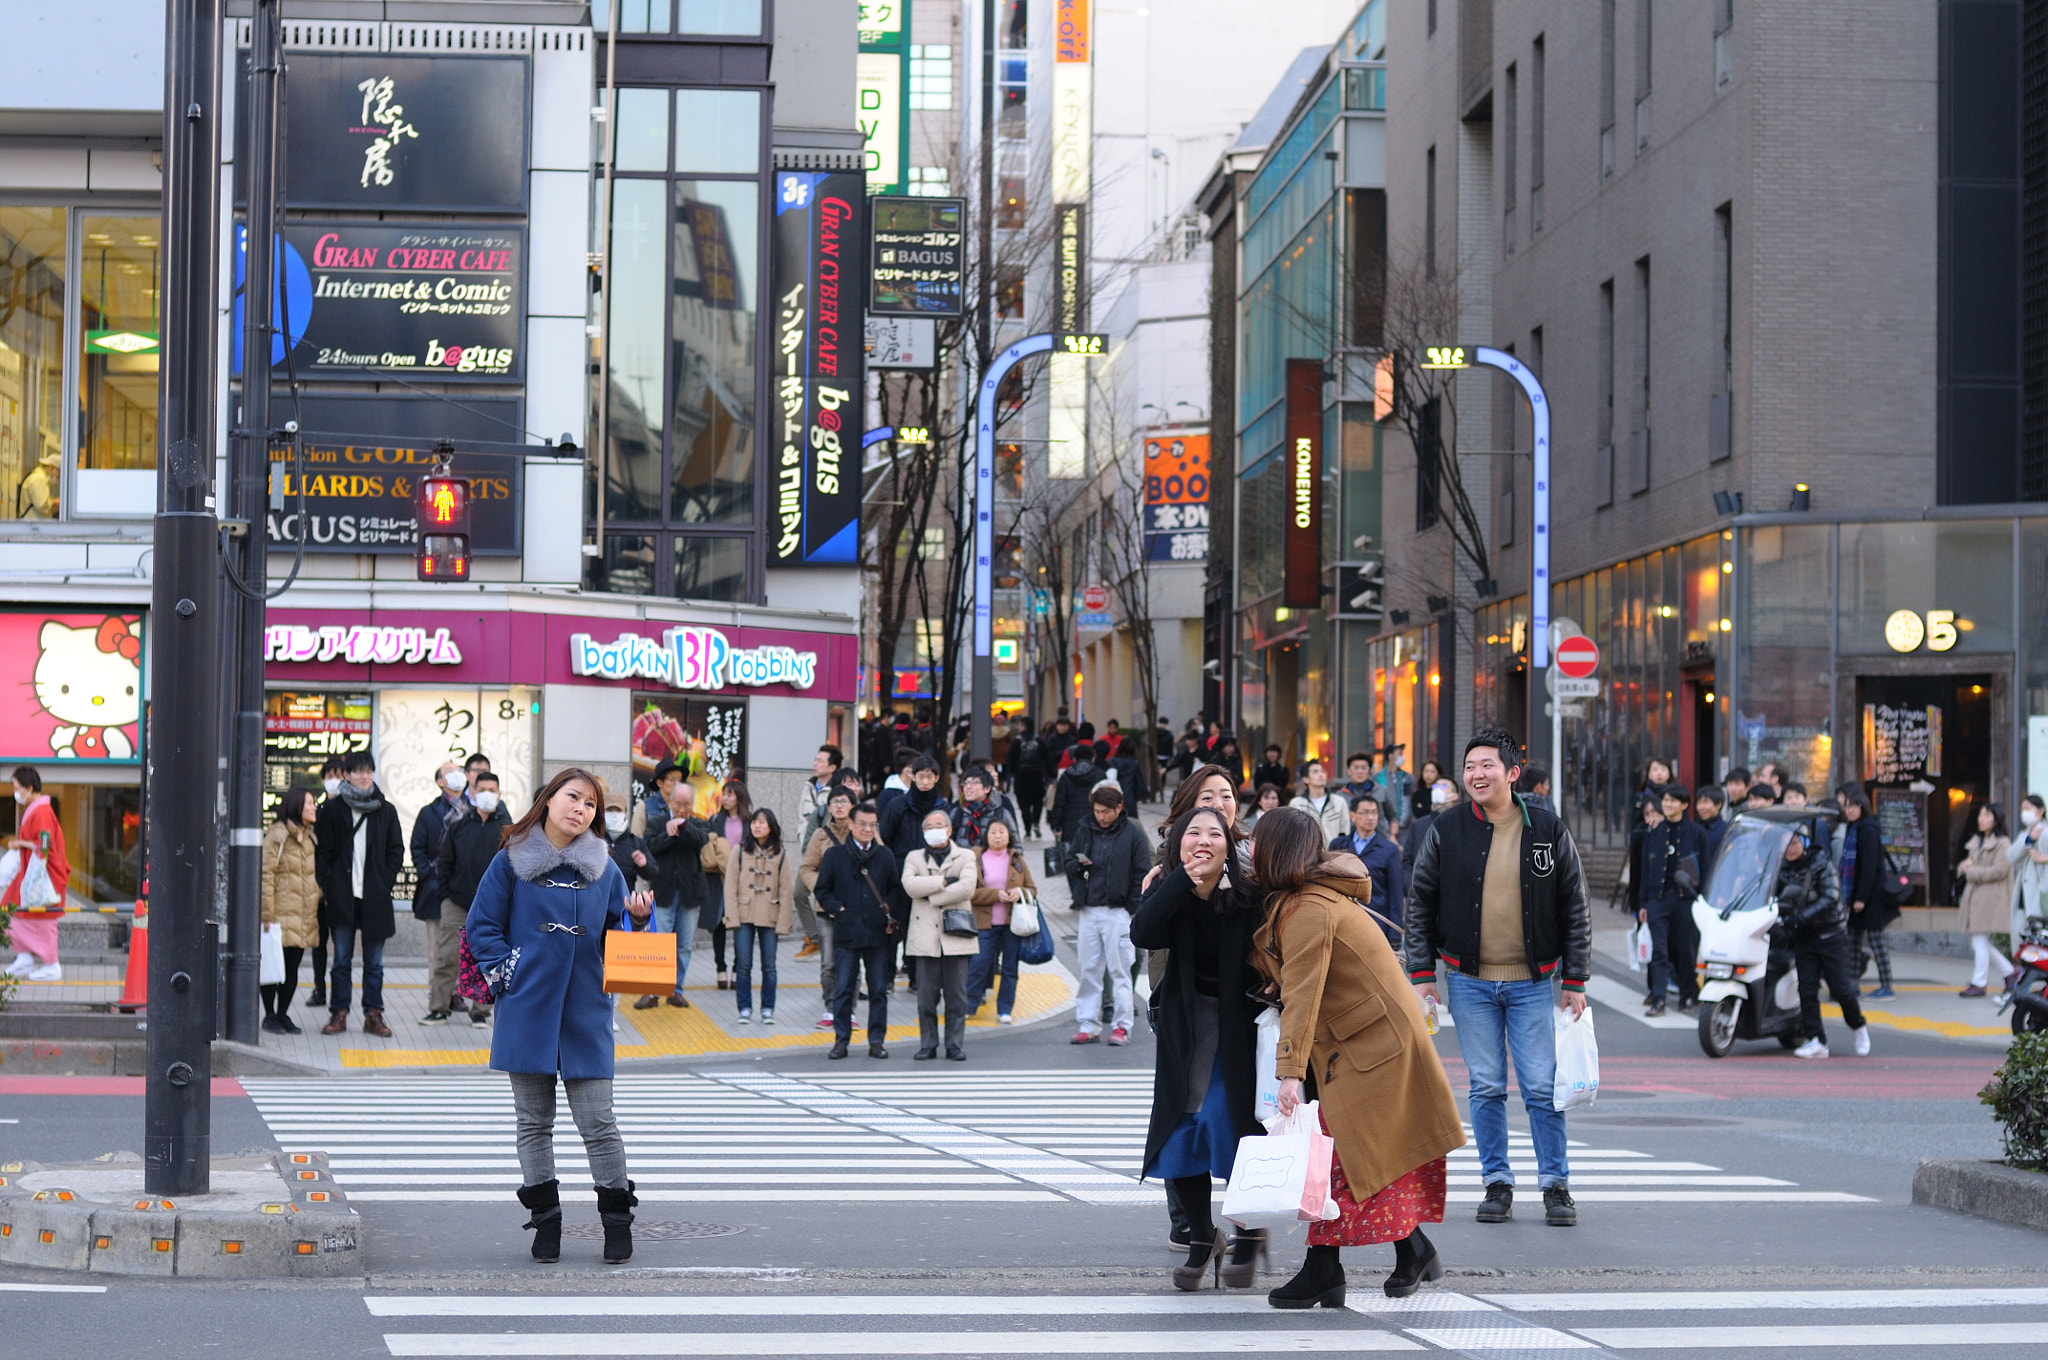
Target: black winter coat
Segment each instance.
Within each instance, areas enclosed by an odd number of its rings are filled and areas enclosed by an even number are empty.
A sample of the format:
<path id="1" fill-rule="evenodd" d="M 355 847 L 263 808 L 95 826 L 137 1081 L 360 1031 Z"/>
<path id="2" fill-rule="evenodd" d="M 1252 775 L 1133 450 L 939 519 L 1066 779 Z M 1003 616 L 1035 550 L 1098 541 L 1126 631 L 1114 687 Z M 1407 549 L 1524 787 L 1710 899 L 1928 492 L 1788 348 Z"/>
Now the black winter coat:
<path id="1" fill-rule="evenodd" d="M 398 812 L 379 792 L 380 802 L 359 817 L 368 825 L 361 898 L 353 889 L 353 840 L 359 816 L 340 795 L 323 802 L 316 818 L 316 873 L 323 895 L 330 929 L 356 930 L 365 942 L 381 942 L 396 934 L 393 890 L 405 860 L 406 849 Z"/>
<path id="2" fill-rule="evenodd" d="M 952 805 L 935 786 L 930 791 L 923 791 L 913 787 L 901 796 L 893 800 L 882 814 L 878 828 L 879 838 L 891 851 L 898 866 L 902 865 L 914 851 L 924 848 L 923 819 L 934 810 L 951 813 Z"/>
<path id="3" fill-rule="evenodd" d="M 436 866 L 447 830 L 450 807 L 444 796 L 438 798 L 421 809 L 414 822 L 409 842 L 410 856 L 416 879 L 411 911 L 419 920 L 438 920 L 444 894 L 440 889 Z M 466 799 L 462 809 L 469 811 Z"/>
<path id="4" fill-rule="evenodd" d="M 1064 840 L 1071 841 L 1085 822 L 1092 822 L 1090 795 L 1095 785 L 1104 778 L 1101 768 L 1091 760 L 1077 758 L 1073 765 L 1060 774 L 1048 814 L 1050 828 Z"/>
<path id="5" fill-rule="evenodd" d="M 864 850 L 851 836 L 826 850 L 821 861 L 813 899 L 817 912 L 832 922 L 835 949 L 865 949 L 883 945 L 907 929 L 910 904 L 901 891 L 898 864 L 892 852 L 878 840 Z"/>
<path id="6" fill-rule="evenodd" d="M 1779 901 L 1781 926 L 1791 938 L 1817 938 L 1839 933 L 1847 927 L 1848 908 L 1840 899 L 1839 873 L 1827 854 L 1809 849 L 1797 863 L 1780 863 L 1773 894 Z"/>
<path id="7" fill-rule="evenodd" d="M 674 835 L 668 834 L 668 820 L 648 820 L 646 838 L 651 864 L 643 873 L 651 882 L 657 903 L 665 907 L 702 908 L 707 904 L 707 887 L 700 854 L 712 833 L 710 824 L 702 819 L 688 816 Z"/>
<path id="8" fill-rule="evenodd" d="M 1847 895 L 1848 923 L 1851 929 L 1869 931 L 1882 930 L 1898 919 L 1901 913 L 1897 905 L 1884 900 L 1879 889 L 1884 870 L 1884 848 L 1880 831 L 1873 816 L 1865 815 L 1846 825 L 1845 838 L 1855 837 L 1855 881 Z M 1855 912 L 1852 905 L 1857 902 L 1865 903 L 1863 912 Z"/>
<path id="9" fill-rule="evenodd" d="M 474 809 L 445 834 L 436 867 L 440 895 L 466 909 L 472 905 L 477 888 L 490 864 L 502 847 L 504 831 L 513 824 L 510 815 L 501 803 L 487 819 Z"/>
<path id="10" fill-rule="evenodd" d="M 1127 816 L 1122 816 L 1109 828 L 1100 827 L 1091 815 L 1067 840 L 1072 907 L 1112 906 L 1134 911 L 1141 898 L 1143 880 L 1152 865 L 1151 849 L 1142 830 Z M 1092 860 L 1086 869 L 1075 862 L 1082 855 Z"/>
<path id="11" fill-rule="evenodd" d="M 1217 988 L 1218 1036 L 1215 1075 L 1223 1081 L 1228 1110 L 1238 1138 L 1264 1133 L 1255 1111 L 1256 1016 L 1264 1009 L 1247 994 L 1262 984 L 1251 960 L 1252 938 L 1262 919 L 1261 899 L 1233 877 L 1233 887 L 1220 887 L 1208 903 L 1198 897 L 1184 868 L 1163 875 L 1144 897 L 1131 922 L 1131 940 L 1140 948 L 1169 951 L 1165 971 L 1152 997 L 1156 1014 L 1155 1086 L 1144 1157 L 1148 1171 L 1185 1112 L 1189 1096 L 1188 1069 L 1194 1052 L 1194 1009 L 1198 998 L 1194 964 L 1205 936 L 1212 940 L 1218 962 Z"/>
<path id="12" fill-rule="evenodd" d="M 1493 827 L 1477 804 L 1464 803 L 1440 812 L 1422 841 L 1408 889 L 1405 962 L 1414 983 L 1435 981 L 1439 956 L 1455 970 L 1475 975 L 1479 964 L 1482 892 Z M 1525 958 L 1535 978 L 1547 981 L 1562 974 L 1566 990 L 1582 991 L 1590 974 L 1591 924 L 1579 857 L 1569 832 L 1554 812 L 1530 806 L 1515 796 L 1523 819 L 1520 877 Z"/>

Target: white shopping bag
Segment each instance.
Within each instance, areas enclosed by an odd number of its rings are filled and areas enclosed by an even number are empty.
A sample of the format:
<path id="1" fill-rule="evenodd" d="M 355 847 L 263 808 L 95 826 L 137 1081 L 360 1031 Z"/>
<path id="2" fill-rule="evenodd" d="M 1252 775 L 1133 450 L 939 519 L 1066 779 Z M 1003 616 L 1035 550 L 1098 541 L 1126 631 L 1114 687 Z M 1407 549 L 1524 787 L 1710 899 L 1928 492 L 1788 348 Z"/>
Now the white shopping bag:
<path id="1" fill-rule="evenodd" d="M 1631 971 L 1642 972 L 1645 968 L 1653 955 L 1653 945 L 1647 923 L 1640 923 L 1631 929 L 1628 935 L 1628 960 Z"/>
<path id="2" fill-rule="evenodd" d="M 1257 1031 L 1255 1057 L 1255 1117 L 1263 1124 L 1279 1115 L 1277 1101 L 1279 1085 L 1277 1066 L 1279 1035 L 1279 1012 L 1268 1007 L 1256 1020 Z"/>
<path id="3" fill-rule="evenodd" d="M 1242 1227 L 1290 1227 L 1298 1222 L 1334 1219 L 1340 1212 L 1328 1193 L 1334 1143 L 1321 1129 L 1318 1102 L 1310 1101 L 1298 1105 L 1294 1114 L 1267 1121 L 1268 1134 L 1240 1139 L 1222 1209 L 1223 1216 Z"/>
<path id="4" fill-rule="evenodd" d="M 4 894 L 18 873 L 22 859 L 30 852 L 9 850 L 0 853 L 0 896 Z"/>
<path id="5" fill-rule="evenodd" d="M 1011 907 L 1008 922 L 1009 933 L 1019 938 L 1026 938 L 1036 935 L 1041 928 L 1041 916 L 1036 898 L 1028 893 Z"/>
<path id="6" fill-rule="evenodd" d="M 1592 1104 L 1599 1088 L 1599 1066 L 1592 1011 L 1589 1007 L 1574 1018 L 1569 1010 L 1560 1008 L 1553 1011 L 1556 1067 L 1553 1088 L 1553 1108 L 1561 1112 Z"/>
<path id="7" fill-rule="evenodd" d="M 62 905 L 62 895 L 55 889 L 49 876 L 47 862 L 41 854 L 28 852 L 26 868 L 22 871 L 18 906 L 25 910 L 45 909 Z"/>
<path id="8" fill-rule="evenodd" d="M 282 985 L 285 980 L 285 970 L 281 924 L 274 923 L 262 927 L 259 979 L 259 986 Z"/>

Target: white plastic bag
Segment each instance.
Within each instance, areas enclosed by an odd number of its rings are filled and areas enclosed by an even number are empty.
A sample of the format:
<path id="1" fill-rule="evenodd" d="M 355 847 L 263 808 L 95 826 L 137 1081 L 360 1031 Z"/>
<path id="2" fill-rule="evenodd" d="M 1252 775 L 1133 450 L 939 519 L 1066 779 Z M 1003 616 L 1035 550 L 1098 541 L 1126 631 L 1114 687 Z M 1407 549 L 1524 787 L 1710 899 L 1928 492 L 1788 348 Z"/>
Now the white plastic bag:
<path id="1" fill-rule="evenodd" d="M 1318 1103 L 1311 1100 L 1298 1105 L 1293 1115 L 1267 1121 L 1267 1134 L 1240 1139 L 1221 1214 L 1242 1227 L 1290 1227 L 1299 1222 L 1333 1219 L 1340 1212 L 1328 1193 L 1334 1142 L 1322 1131 Z"/>
<path id="2" fill-rule="evenodd" d="M 1628 932 L 1628 960 L 1631 971 L 1640 972 L 1644 970 L 1653 955 L 1653 944 L 1647 923 L 1639 923 Z"/>
<path id="3" fill-rule="evenodd" d="M 30 852 L 27 856 L 27 864 L 22 872 L 18 906 L 24 910 L 38 910 L 62 905 L 62 895 L 55 889 L 49 876 L 47 862 L 41 854 Z"/>
<path id="4" fill-rule="evenodd" d="M 1263 1124 L 1279 1115 L 1277 1102 L 1279 1083 L 1277 1064 L 1279 1036 L 1279 1012 L 1268 1007 L 1256 1020 L 1257 1031 L 1255 1057 L 1255 1117 Z"/>
<path id="5" fill-rule="evenodd" d="M 1026 938 L 1037 935 L 1041 928 L 1041 916 L 1036 898 L 1028 893 L 1011 906 L 1008 921 L 1008 929 L 1011 935 L 1020 938 Z"/>
<path id="6" fill-rule="evenodd" d="M 0 853 L 0 896 L 4 894 L 18 873 L 22 859 L 30 852 L 8 850 Z"/>
<path id="7" fill-rule="evenodd" d="M 286 981 L 281 924 L 274 923 L 261 928 L 261 940 L 259 985 L 264 986 L 280 985 Z"/>
<path id="8" fill-rule="evenodd" d="M 1553 1108 L 1560 1112 L 1592 1104 L 1599 1088 L 1599 1066 L 1592 1011 L 1589 1006 L 1574 1018 L 1569 1010 L 1560 1008 L 1553 1011 L 1556 1067 L 1553 1088 Z"/>

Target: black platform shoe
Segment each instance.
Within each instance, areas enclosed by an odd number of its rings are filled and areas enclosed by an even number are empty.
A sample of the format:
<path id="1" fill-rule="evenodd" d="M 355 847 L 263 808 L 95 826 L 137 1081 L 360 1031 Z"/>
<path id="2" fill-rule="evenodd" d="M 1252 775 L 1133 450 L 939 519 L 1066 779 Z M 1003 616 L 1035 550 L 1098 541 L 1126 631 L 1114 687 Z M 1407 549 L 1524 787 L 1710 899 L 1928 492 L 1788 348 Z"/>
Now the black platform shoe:
<path id="1" fill-rule="evenodd" d="M 1406 1239 L 1396 1242 L 1396 1267 L 1383 1284 L 1388 1297 L 1400 1298 L 1414 1294 L 1423 1282 L 1439 1279 L 1445 1273 L 1437 1250 L 1418 1226 Z"/>
<path id="2" fill-rule="evenodd" d="M 1269 1292 L 1269 1303 L 1277 1309 L 1305 1309 L 1320 1306 L 1336 1309 L 1345 1306 L 1346 1280 L 1337 1246 L 1308 1246 L 1303 1267 L 1293 1280 Z"/>
<path id="3" fill-rule="evenodd" d="M 536 1234 L 530 1248 L 533 1259 L 544 1264 L 559 1261 L 562 1219 L 559 1203 L 559 1180 L 553 1179 L 536 1185 L 522 1187 L 517 1191 L 519 1200 L 530 1212 L 529 1220 L 522 1226 Z"/>
<path id="4" fill-rule="evenodd" d="M 607 1264 L 623 1263 L 630 1260 L 633 1252 L 631 1226 L 634 1220 L 632 1209 L 637 1203 L 634 1181 L 629 1180 L 624 1188 L 595 1187 L 600 1217 L 605 1235 L 603 1258 Z"/>

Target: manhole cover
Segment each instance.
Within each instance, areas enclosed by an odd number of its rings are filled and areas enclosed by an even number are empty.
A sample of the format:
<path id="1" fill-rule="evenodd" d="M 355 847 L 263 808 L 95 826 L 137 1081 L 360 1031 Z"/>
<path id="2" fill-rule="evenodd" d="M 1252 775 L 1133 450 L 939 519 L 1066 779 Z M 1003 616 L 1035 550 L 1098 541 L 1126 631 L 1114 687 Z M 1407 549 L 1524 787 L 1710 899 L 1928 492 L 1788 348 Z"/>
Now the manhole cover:
<path id="1" fill-rule="evenodd" d="M 1641 1115 L 1602 1115 L 1582 1116 L 1573 1120 L 1574 1124 L 1589 1123 L 1600 1127 L 1675 1128 L 1729 1127 L 1741 1124 L 1741 1120 L 1724 1118 L 1645 1114 Z"/>
<path id="2" fill-rule="evenodd" d="M 631 1228 L 636 1241 L 680 1241 L 716 1238 L 745 1232 L 743 1227 L 710 1223 L 636 1219 Z M 605 1233 L 601 1223 L 573 1222 L 563 1224 L 563 1236 L 576 1239 L 601 1239 Z"/>

